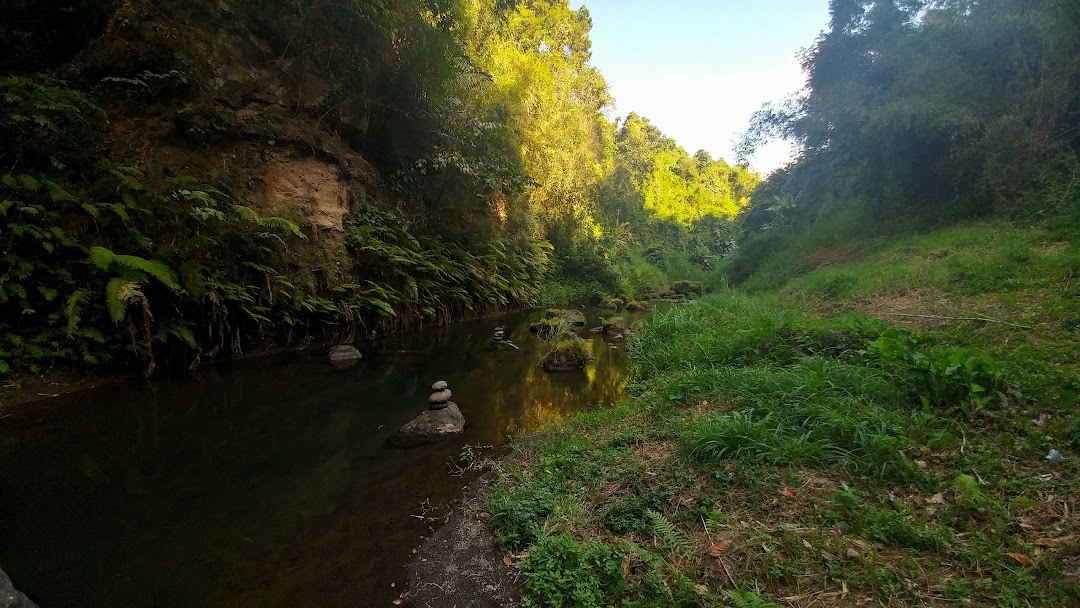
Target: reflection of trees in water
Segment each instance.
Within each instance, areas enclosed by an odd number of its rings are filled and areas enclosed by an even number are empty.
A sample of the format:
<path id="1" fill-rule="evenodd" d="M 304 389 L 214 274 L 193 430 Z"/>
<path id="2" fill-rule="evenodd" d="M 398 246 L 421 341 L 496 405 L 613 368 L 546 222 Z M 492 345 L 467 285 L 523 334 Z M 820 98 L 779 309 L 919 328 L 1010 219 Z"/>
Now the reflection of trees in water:
<path id="1" fill-rule="evenodd" d="M 462 484 L 444 474 L 446 461 L 461 448 L 454 442 L 405 451 L 385 448 L 386 436 L 425 407 L 431 381 L 447 379 L 473 426 L 469 442 L 503 443 L 513 435 L 534 432 L 574 412 L 615 402 L 626 384 L 623 344 L 613 351 L 602 339 L 583 332 L 596 359 L 582 372 L 549 374 L 537 366 L 544 345 L 528 334 L 528 323 L 543 311 L 406 336 L 365 353 L 365 359 L 347 370 L 333 370 L 317 355 L 292 355 L 200 369 L 197 374 L 142 383 L 118 384 L 56 402 L 57 415 L 16 427 L 8 423 L 0 439 L 0 487 L 24 500 L 0 502 L 0 520 L 12 524 L 6 528 L 4 565 L 30 588 L 63 579 L 70 584 L 41 595 L 56 605 L 79 604 L 75 593 L 91 594 L 103 604 L 140 605 L 163 584 L 173 588 L 171 604 L 231 604 L 240 596 L 255 604 L 289 603 L 290 598 L 320 597 L 326 604 L 366 605 L 364 594 L 389 587 L 423 525 L 408 514 L 419 498 L 454 497 Z M 522 351 L 492 352 L 489 347 L 494 326 L 505 325 L 507 337 L 522 347 Z M 95 564 L 102 563 L 123 576 L 101 576 Z M 161 564 L 185 563 L 185 568 L 167 569 Z"/>
<path id="2" fill-rule="evenodd" d="M 520 357 L 528 363 L 520 368 L 520 374 L 509 374 L 513 377 L 521 378 L 521 384 L 511 390 L 499 390 L 493 396 L 493 418 L 498 421 L 496 442 L 504 443 L 513 436 L 537 432 L 552 423 L 576 412 L 610 404 L 618 399 L 625 385 L 625 355 L 612 349 L 601 338 L 592 338 L 588 346 L 595 359 L 581 372 L 549 373 L 540 368 L 532 357 Z"/>

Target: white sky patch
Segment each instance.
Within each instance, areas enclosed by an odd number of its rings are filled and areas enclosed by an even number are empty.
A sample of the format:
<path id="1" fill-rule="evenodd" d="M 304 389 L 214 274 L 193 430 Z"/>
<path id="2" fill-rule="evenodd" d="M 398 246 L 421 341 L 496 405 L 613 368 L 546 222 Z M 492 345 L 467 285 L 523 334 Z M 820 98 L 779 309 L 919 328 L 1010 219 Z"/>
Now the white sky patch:
<path id="1" fill-rule="evenodd" d="M 703 148 L 715 157 L 734 162 L 736 145 L 749 124 L 750 118 L 766 101 L 778 101 L 792 96 L 802 88 L 804 77 L 794 57 L 790 63 L 767 70 L 728 73 L 723 75 L 673 72 L 651 75 L 642 74 L 615 79 L 609 83 L 616 102 L 615 115 L 624 116 L 632 111 L 646 117 L 667 135 L 674 138 L 691 154 Z M 788 142 L 773 142 L 762 149 L 749 160 L 756 171 L 766 174 L 788 162 L 794 154 Z"/>
<path id="2" fill-rule="evenodd" d="M 645 117 L 692 154 L 700 148 L 733 163 L 735 144 L 749 125 L 750 116 L 765 103 L 782 101 L 802 91 L 805 81 L 798 58 L 802 50 L 811 47 L 829 20 L 828 0 L 771 0 L 749 3 L 744 0 L 668 0 L 659 4 L 656 0 L 571 0 L 571 6 L 587 5 L 592 18 L 593 64 L 602 72 L 616 101 L 615 117 L 634 111 Z M 787 163 L 794 156 L 790 144 L 775 141 L 750 159 L 752 168 L 765 174 Z"/>

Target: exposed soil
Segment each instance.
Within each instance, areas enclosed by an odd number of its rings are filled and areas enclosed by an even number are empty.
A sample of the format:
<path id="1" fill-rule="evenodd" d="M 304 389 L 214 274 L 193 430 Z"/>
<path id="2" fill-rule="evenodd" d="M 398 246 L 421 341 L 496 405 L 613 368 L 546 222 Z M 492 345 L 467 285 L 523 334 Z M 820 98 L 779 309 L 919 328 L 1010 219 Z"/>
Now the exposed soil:
<path id="1" fill-rule="evenodd" d="M 495 608 L 519 606 L 523 579 L 516 565 L 507 565 L 505 552 L 497 545 L 495 533 L 481 498 L 489 482 L 486 476 L 470 485 L 460 504 L 453 511 L 444 526 L 424 542 L 410 568 L 410 589 L 402 595 L 403 604 L 417 608 Z"/>

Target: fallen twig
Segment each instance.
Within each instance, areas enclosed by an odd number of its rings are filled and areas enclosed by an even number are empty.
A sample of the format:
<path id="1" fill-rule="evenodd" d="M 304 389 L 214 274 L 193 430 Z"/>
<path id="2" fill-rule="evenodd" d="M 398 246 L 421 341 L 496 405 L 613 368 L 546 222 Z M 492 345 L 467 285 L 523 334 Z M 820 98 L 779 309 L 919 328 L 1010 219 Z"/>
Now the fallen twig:
<path id="1" fill-rule="evenodd" d="M 888 315 L 893 316 L 909 317 L 944 320 L 971 321 L 978 321 L 994 323 L 1030 330 L 1034 329 L 1033 327 L 985 317 L 961 317 L 949 316 L 931 315 L 907 313 L 887 313 Z"/>

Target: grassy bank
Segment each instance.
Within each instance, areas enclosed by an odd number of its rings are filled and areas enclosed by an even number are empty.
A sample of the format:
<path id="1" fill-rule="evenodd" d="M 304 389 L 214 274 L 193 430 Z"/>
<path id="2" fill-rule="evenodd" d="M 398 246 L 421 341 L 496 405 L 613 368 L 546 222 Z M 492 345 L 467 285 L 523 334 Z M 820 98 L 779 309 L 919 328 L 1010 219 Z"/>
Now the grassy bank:
<path id="1" fill-rule="evenodd" d="M 780 279 L 759 276 L 742 291 L 724 291 L 657 315 L 647 329 L 631 337 L 636 379 L 626 403 L 583 416 L 516 445 L 520 459 L 500 466 L 489 507 L 501 541 L 527 577 L 528 603 L 540 606 L 748 606 L 873 605 L 1073 606 L 1080 603 L 1080 557 L 1076 491 L 1079 478 L 1080 418 L 1075 415 L 1078 388 L 1076 332 L 1080 315 L 1073 272 L 1080 269 L 1080 251 L 1067 233 L 997 224 L 967 226 L 888 243 L 868 243 L 838 251 L 819 250 L 809 265 Z M 1043 458 L 1053 449 L 1065 455 L 1060 461 Z"/>

